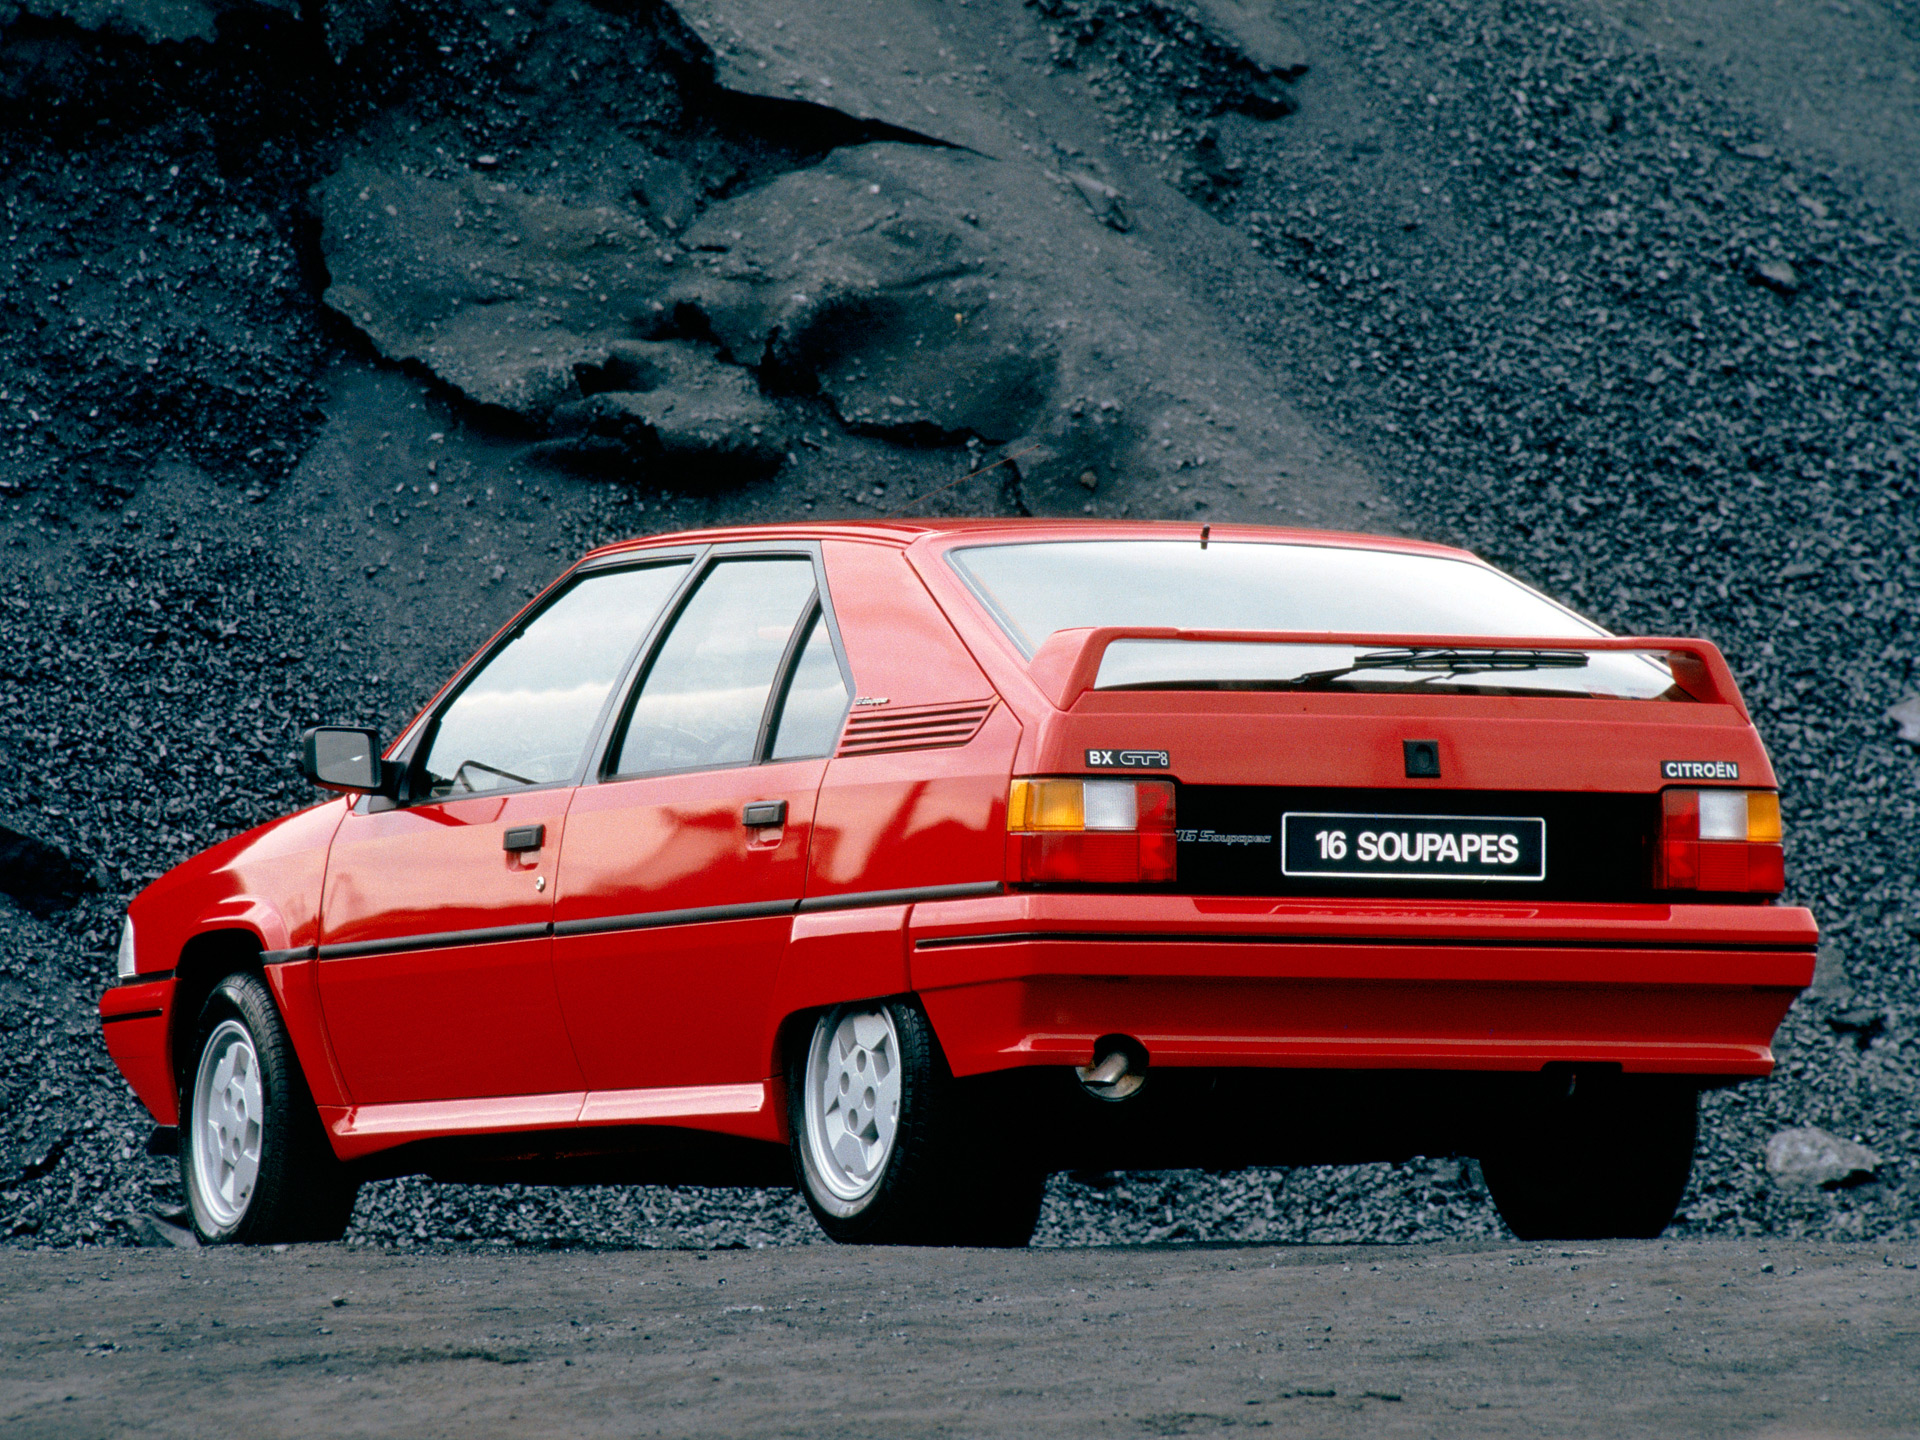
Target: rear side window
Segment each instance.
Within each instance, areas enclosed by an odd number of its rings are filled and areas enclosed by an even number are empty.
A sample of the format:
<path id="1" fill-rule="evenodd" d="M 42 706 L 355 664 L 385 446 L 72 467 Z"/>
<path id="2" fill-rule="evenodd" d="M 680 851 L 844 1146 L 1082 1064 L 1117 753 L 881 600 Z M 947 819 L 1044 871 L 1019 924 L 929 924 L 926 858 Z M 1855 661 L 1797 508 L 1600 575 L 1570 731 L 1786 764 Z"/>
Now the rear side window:
<path id="1" fill-rule="evenodd" d="M 745 557 L 717 562 L 700 582 L 660 646 L 635 699 L 613 773 L 626 775 L 749 764 L 753 761 L 773 685 L 796 627 L 815 606 L 814 568 L 811 559 Z"/>
<path id="2" fill-rule="evenodd" d="M 771 758 L 775 760 L 817 757 L 831 754 L 838 740 L 850 698 L 834 649 L 824 614 L 815 609 L 776 722 Z"/>
<path id="3" fill-rule="evenodd" d="M 597 719 L 622 670 L 686 574 L 686 561 L 647 567 L 586 574 L 541 610 L 461 688 L 439 717 L 423 763 L 429 798 L 439 799 L 571 780 L 582 762 Z"/>

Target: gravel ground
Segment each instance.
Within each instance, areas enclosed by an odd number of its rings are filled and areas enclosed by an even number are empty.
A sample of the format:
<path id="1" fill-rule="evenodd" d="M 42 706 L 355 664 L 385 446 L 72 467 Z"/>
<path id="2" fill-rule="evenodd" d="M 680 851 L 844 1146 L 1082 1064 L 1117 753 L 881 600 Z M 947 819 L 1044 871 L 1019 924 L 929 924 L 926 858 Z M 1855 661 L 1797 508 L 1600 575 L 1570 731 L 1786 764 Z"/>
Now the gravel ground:
<path id="1" fill-rule="evenodd" d="M 1723 31 L 1709 6 L 1655 16 L 1631 4 L 1367 3 L 1295 16 L 1305 76 L 1248 90 L 1217 35 L 1169 4 L 977 1 L 951 32 L 1038 163 L 1101 174 L 1124 199 L 1128 263 L 1178 281 L 1208 311 L 1240 405 L 1269 390 L 1291 407 L 1285 430 L 1209 445 L 1232 421 L 1197 405 L 1164 449 L 1134 434 L 1092 491 L 1018 464 L 960 481 L 1002 451 L 971 437 L 852 424 L 803 386 L 769 384 L 794 448 L 777 470 L 712 488 L 635 460 L 610 481 L 528 416 L 474 403 L 418 363 L 391 364 L 322 300 L 328 286 L 310 191 L 352 154 L 492 153 L 519 176 L 553 173 L 599 204 L 614 181 L 587 138 L 609 123 L 669 171 L 690 214 L 871 136 L 865 118 L 778 123 L 703 83 L 669 12 L 527 7 L 515 50 L 461 8 L 319 6 L 316 20 L 236 6 L 199 38 L 152 44 L 48 1 L 0 19 L 0 151 L 0 889 L 0 1224 L 13 1245 L 133 1244 L 129 1214 L 179 1203 L 171 1163 L 143 1155 L 144 1120 L 103 1054 L 92 1013 L 125 897 L 184 854 L 307 799 L 286 765 L 292 735 L 318 717 L 396 726 L 523 597 L 596 540 L 711 521 L 826 515 L 916 512 L 1200 515 L 1366 525 L 1465 544 L 1623 631 L 1705 633 L 1727 649 L 1783 776 L 1792 900 L 1813 906 L 1828 937 L 1820 983 L 1782 1027 L 1775 1078 L 1707 1097 L 1703 1152 L 1677 1234 L 1901 1238 L 1920 1228 L 1915 758 L 1884 712 L 1919 687 L 1913 492 L 1920 487 L 1920 300 L 1909 138 L 1920 35 L 1912 8 L 1778 6 L 1764 45 Z M 1472 1165 L 1419 1162 L 1264 1173 L 1055 1177 L 1040 1241 L 1411 1241 L 1502 1233 Z M 812 1243 L 813 1225 L 785 1193 L 484 1190 L 395 1181 L 368 1187 L 349 1243 L 706 1246 Z M 1863 1141 L 1882 1161 L 1871 1180 L 1830 1189 L 1780 1184 L 1762 1164 L 1769 1135 L 1802 1124 Z M 603 20 L 645 65 L 586 67 Z M 1118 220 L 1062 208 L 1061 243 Z M 1816 86 L 1854 62 L 1872 84 Z"/>
<path id="2" fill-rule="evenodd" d="M 1257 1428 L 1321 1436 L 1911 1436 L 1920 1414 L 1911 1374 L 1920 1350 L 1917 1257 L 1907 1250 L 1772 1238 L 1542 1247 L 1483 1242 L 1411 1246 L 1148 1246 L 1040 1252 L 773 1249 L 755 1252 L 495 1254 L 466 1245 L 415 1255 L 323 1248 L 14 1255 L 0 1277 L 0 1424 L 10 1436 L 203 1435 L 210 1411 L 246 1435 L 368 1434 L 998 1436 L 1172 1436 Z"/>

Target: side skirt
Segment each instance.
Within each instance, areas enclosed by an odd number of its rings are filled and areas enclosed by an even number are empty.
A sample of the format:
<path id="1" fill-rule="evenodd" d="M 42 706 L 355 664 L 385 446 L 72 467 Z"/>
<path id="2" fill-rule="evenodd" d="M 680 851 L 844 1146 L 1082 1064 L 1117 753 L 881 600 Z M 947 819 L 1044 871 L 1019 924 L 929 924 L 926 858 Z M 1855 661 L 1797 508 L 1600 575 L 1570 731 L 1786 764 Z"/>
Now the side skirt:
<path id="1" fill-rule="evenodd" d="M 517 1135 L 550 1131 L 596 1130 L 605 1127 L 670 1124 L 776 1144 L 784 1139 L 770 1082 L 759 1081 L 732 1085 L 542 1094 L 320 1108 L 336 1154 L 348 1162 L 409 1144 L 468 1136 Z"/>
<path id="2" fill-rule="evenodd" d="M 481 1185 L 514 1184 L 555 1187 L 642 1184 L 729 1187 L 787 1188 L 793 1183 L 788 1151 L 783 1145 L 667 1125 L 633 1125 L 555 1131 L 443 1137 L 415 1141 L 368 1156 L 353 1167 L 363 1180 L 422 1174 L 437 1182 Z"/>

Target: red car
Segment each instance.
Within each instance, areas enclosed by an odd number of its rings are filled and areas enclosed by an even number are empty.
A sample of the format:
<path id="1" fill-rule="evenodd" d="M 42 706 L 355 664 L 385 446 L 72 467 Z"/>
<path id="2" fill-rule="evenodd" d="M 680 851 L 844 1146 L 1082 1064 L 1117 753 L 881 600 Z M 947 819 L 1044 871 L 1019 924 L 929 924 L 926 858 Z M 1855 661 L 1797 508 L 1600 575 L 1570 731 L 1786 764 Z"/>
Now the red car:
<path id="1" fill-rule="evenodd" d="M 161 1126 L 174 1126 L 194 1226 L 207 1241 L 337 1237 L 363 1178 L 411 1172 L 458 1179 L 795 1183 L 836 1240 L 1024 1244 L 1049 1171 L 1478 1156 L 1500 1212 L 1523 1238 L 1656 1234 L 1669 1220 L 1689 1178 L 1698 1091 L 1769 1072 L 1773 1031 L 1811 974 L 1817 929 L 1808 910 L 1784 906 L 1777 781 L 1722 655 L 1697 638 L 1616 638 L 1466 552 L 1402 540 L 1221 525 L 960 521 L 763 527 L 655 537 L 595 550 L 476 654 L 384 754 L 370 731 L 323 726 L 303 737 L 303 771 L 340 796 L 230 840 L 180 865 L 133 900 L 102 1017 L 109 1051 Z"/>

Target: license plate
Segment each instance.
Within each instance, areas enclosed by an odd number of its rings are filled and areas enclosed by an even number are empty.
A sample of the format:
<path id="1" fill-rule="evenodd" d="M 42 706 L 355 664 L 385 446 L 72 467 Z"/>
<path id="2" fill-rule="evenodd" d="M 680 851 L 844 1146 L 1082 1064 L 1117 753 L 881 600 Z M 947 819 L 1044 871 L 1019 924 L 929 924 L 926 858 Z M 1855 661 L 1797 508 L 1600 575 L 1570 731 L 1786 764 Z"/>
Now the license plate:
<path id="1" fill-rule="evenodd" d="M 1285 876 L 1473 881 L 1541 881 L 1545 875 L 1545 821 L 1539 818 L 1292 812 L 1283 815 L 1282 869 Z"/>

